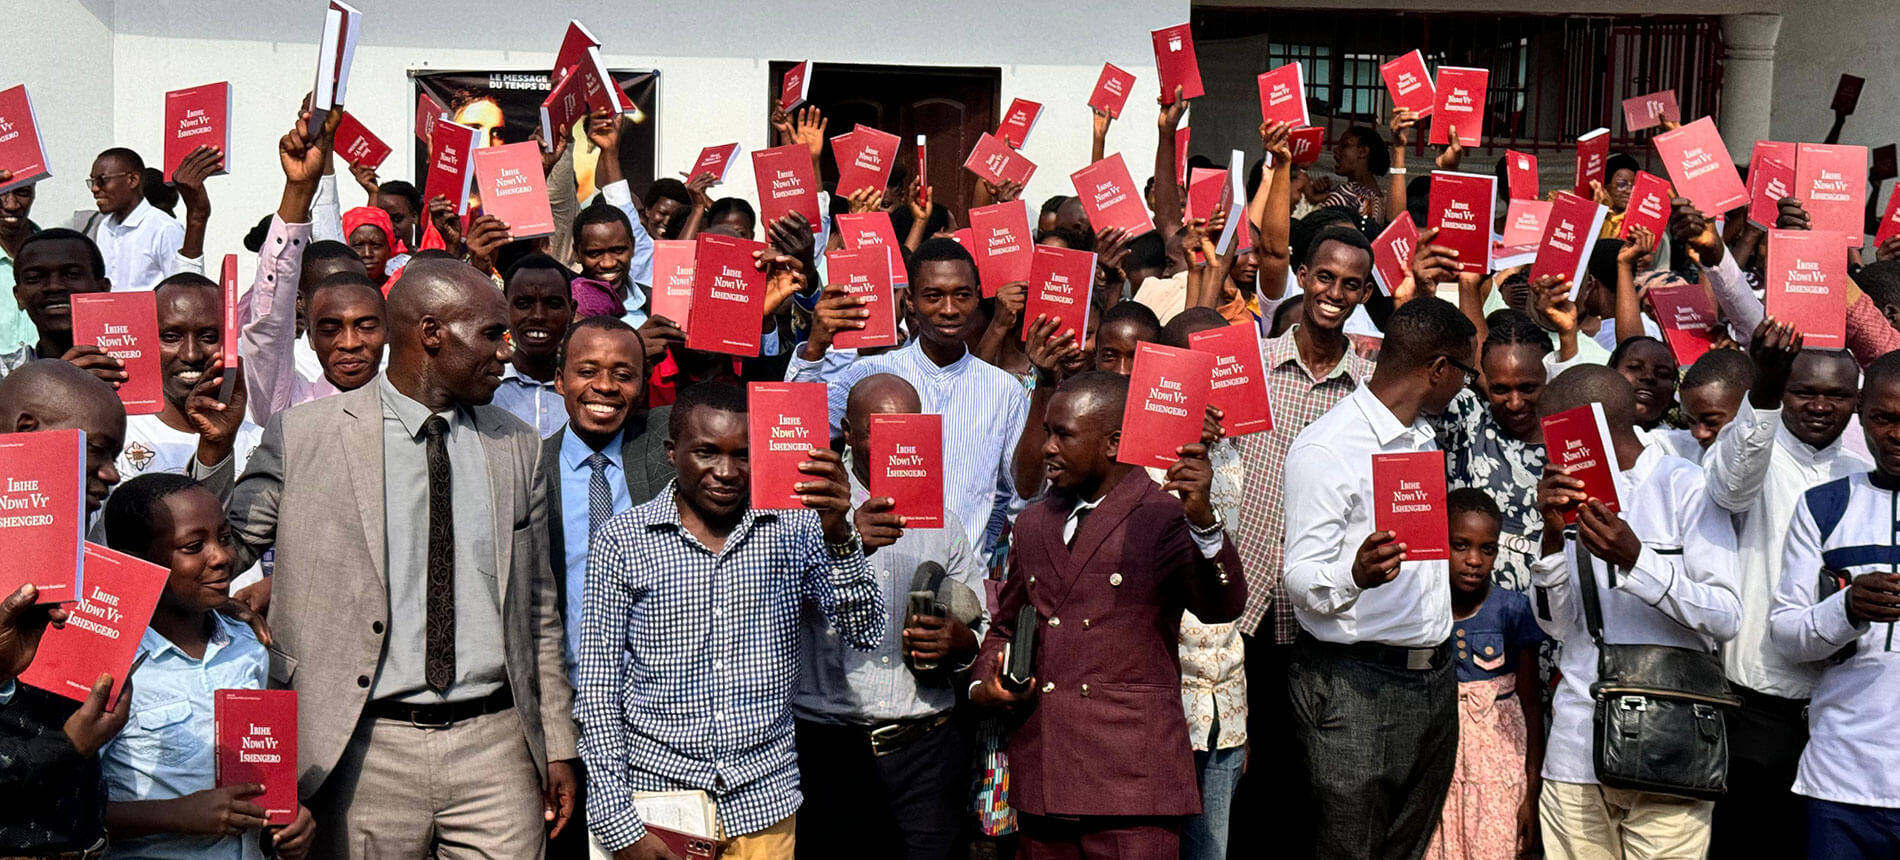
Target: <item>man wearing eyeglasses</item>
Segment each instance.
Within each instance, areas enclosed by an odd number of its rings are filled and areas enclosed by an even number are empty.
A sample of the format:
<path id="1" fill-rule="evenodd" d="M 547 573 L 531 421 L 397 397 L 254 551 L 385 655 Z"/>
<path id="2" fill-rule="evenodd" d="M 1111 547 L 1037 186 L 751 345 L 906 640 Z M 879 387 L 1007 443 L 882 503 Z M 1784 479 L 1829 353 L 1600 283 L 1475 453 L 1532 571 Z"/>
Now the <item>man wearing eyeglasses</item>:
<path id="1" fill-rule="evenodd" d="M 97 156 L 86 181 L 100 214 L 89 219 L 86 225 L 76 225 L 94 239 L 106 261 L 107 276 L 116 291 L 148 290 L 179 269 L 176 262 L 185 240 L 185 225 L 152 206 L 143 196 L 144 161 L 135 151 L 114 147 Z"/>
<path id="2" fill-rule="evenodd" d="M 1478 376 L 1472 365 L 1476 328 L 1454 305 L 1424 296 L 1404 303 L 1388 319 L 1378 364 L 1367 381 L 1299 434 L 1287 453 L 1285 497 L 1302 501 L 1285 512 L 1285 587 L 1301 630 L 1290 659 L 1287 678 L 1298 742 L 1317 811 L 1316 858 L 1420 858 L 1436 827 L 1453 772 L 1457 743 L 1457 695 L 1447 561 L 1408 561 L 1405 546 L 1389 531 L 1375 531 L 1373 455 L 1436 450 L 1431 419 Z"/>

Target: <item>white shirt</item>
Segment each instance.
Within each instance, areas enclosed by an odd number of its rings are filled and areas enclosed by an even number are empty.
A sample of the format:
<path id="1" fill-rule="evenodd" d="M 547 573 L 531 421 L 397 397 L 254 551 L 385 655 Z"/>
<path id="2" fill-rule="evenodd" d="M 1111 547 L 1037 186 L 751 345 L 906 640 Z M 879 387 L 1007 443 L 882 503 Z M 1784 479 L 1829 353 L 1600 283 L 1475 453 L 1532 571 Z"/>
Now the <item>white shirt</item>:
<path id="1" fill-rule="evenodd" d="M 1740 623 L 1741 601 L 1734 571 L 1733 533 L 1726 512 L 1708 501 L 1704 476 L 1696 465 L 1645 447 L 1634 467 L 1615 476 L 1622 517 L 1643 544 L 1634 568 L 1611 572 L 1609 563 L 1592 559 L 1603 618 L 1603 638 L 1609 644 L 1658 644 L 1709 651 L 1735 635 Z M 1562 678 L 1554 699 L 1552 725 L 1543 771 L 1545 779 L 1578 784 L 1597 784 L 1592 755 L 1593 702 L 1589 689 L 1597 678 L 1598 650 L 1588 631 L 1576 573 L 1579 548 L 1574 529 L 1567 531 L 1564 551 L 1541 558 L 1531 567 L 1540 627 L 1563 643 L 1559 665 Z"/>
<path id="2" fill-rule="evenodd" d="M 149 290 L 178 270 L 178 254 L 184 238 L 184 226 L 142 199 L 122 222 L 109 215 L 99 219 L 94 239 L 104 259 L 113 291 L 134 291 Z"/>
<path id="3" fill-rule="evenodd" d="M 1759 692 L 1790 699 L 1808 699 L 1819 676 L 1819 666 L 1785 658 L 1768 645 L 1769 611 L 1782 571 L 1782 559 L 1789 525 L 1803 493 L 1813 486 L 1873 468 L 1871 462 L 1845 451 L 1840 439 L 1818 451 L 1795 437 L 1783 424 L 1782 409 L 1756 410 L 1745 397 L 1734 420 L 1720 431 L 1704 462 L 1710 500 L 1731 513 L 1738 533 L 1739 579 L 1743 608 L 1740 634 L 1722 649 L 1727 676 L 1732 682 Z M 1812 580 L 1815 568 L 1804 572 Z"/>
<path id="4" fill-rule="evenodd" d="M 157 414 L 128 415 L 123 447 L 115 464 L 123 482 L 144 474 L 166 472 L 191 475 L 190 466 L 197 453 L 198 434 L 182 432 L 165 425 Z M 246 419 L 240 426 L 232 451 L 234 475 L 241 475 L 250 454 L 261 441 L 262 429 Z M 231 582 L 232 593 L 261 579 L 262 569 L 261 562 L 253 565 Z"/>
<path id="5" fill-rule="evenodd" d="M 1808 710 L 1809 741 L 1802 754 L 1793 788 L 1796 794 L 1835 802 L 1900 809 L 1900 708 L 1900 653 L 1894 650 L 1894 624 L 1850 624 L 1845 611 L 1846 591 L 1818 599 L 1818 571 L 1824 563 L 1851 574 L 1893 571 L 1896 521 L 1900 521 L 1900 506 L 1893 491 L 1872 485 L 1868 472 L 1842 478 L 1849 494 L 1845 513 L 1827 539 L 1822 539 L 1809 503 L 1822 491 L 1817 489 L 1798 502 L 1788 531 L 1780 578 L 1769 617 L 1771 647 L 1783 658 L 1812 665 L 1819 676 Z M 1856 651 L 1837 666 L 1828 659 L 1851 643 Z"/>
<path id="6" fill-rule="evenodd" d="M 1434 430 L 1422 416 L 1407 427 L 1365 385 L 1360 387 L 1299 433 L 1288 452 L 1285 474 L 1285 585 L 1301 628 L 1320 640 L 1339 643 L 1373 642 L 1406 647 L 1433 647 L 1448 640 L 1452 626 L 1447 561 L 1404 561 L 1395 579 L 1371 589 L 1361 589 L 1352 578 L 1353 560 L 1360 545 L 1373 530 L 1372 455 L 1437 450 Z"/>
<path id="7" fill-rule="evenodd" d="M 1703 463 L 1705 451 L 1689 430 L 1660 425 L 1649 431 L 1639 427 L 1633 429 L 1645 449 L 1655 448 L 1658 453 L 1677 457 L 1699 465 Z"/>

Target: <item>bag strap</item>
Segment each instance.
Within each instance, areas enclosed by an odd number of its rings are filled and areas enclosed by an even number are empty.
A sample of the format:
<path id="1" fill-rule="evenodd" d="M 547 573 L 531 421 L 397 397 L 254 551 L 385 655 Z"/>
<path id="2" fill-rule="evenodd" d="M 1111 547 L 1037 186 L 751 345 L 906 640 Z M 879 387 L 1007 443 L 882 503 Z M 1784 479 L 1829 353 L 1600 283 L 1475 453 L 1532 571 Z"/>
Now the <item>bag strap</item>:
<path id="1" fill-rule="evenodd" d="M 1579 569 L 1580 593 L 1583 605 L 1587 628 L 1601 655 L 1603 640 L 1602 632 L 1603 622 L 1601 603 L 1594 570 L 1594 559 L 1578 540 L 1572 540 Z"/>

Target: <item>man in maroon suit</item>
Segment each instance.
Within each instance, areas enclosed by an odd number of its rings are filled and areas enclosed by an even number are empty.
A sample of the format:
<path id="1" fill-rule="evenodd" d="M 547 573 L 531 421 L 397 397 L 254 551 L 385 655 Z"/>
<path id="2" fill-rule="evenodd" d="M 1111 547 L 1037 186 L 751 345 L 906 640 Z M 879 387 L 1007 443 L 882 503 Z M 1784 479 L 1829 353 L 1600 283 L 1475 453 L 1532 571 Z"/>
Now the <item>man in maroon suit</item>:
<path id="1" fill-rule="evenodd" d="M 1023 856 L 1033 860 L 1096 858 L 1175 860 L 1184 819 L 1202 808 L 1181 700 L 1177 629 L 1184 608 L 1210 624 L 1235 619 L 1244 606 L 1246 589 L 1238 556 L 1209 500 L 1211 470 L 1202 444 L 1185 445 L 1159 488 L 1143 469 L 1116 462 L 1128 380 L 1113 374 L 1093 370 L 1065 381 L 1048 405 L 1043 455 L 1052 491 L 1017 519 L 1010 574 L 973 675 L 971 699 L 981 706 L 1014 709 L 1020 716 L 1010 741 L 1011 805 L 1020 813 Z M 1039 630 L 1034 677 L 1025 688 L 1012 689 L 1003 678 L 1003 647 L 1016 637 L 1016 617 L 1025 602 L 1036 607 Z"/>

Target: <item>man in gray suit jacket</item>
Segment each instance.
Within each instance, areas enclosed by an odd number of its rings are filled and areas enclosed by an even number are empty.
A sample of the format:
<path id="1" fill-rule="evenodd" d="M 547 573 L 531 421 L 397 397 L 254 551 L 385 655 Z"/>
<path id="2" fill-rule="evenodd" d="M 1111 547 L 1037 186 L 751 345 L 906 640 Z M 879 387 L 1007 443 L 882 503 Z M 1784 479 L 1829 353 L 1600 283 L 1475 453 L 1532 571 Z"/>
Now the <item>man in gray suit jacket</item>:
<path id="1" fill-rule="evenodd" d="M 508 355 L 505 302 L 491 284 L 459 261 L 413 261 L 388 296 L 390 363 L 380 382 L 296 407 L 274 416 L 232 495 L 230 517 L 246 565 L 272 545 L 276 551 L 270 601 L 272 685 L 300 691 L 300 793 L 319 821 L 316 858 L 425 858 L 433 855 L 540 859 L 547 843 L 543 816 L 562 827 L 576 797 L 577 730 L 570 716 L 571 689 L 563 665 L 562 621 L 546 541 L 546 489 L 538 465 L 541 441 L 531 427 L 489 403 Z"/>

